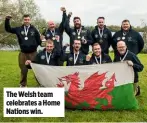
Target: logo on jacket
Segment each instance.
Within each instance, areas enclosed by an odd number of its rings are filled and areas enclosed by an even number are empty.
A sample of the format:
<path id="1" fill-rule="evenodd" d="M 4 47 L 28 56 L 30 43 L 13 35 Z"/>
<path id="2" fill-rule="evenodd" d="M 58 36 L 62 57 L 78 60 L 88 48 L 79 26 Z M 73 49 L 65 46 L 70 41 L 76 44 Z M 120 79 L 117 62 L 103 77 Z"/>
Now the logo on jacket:
<path id="1" fill-rule="evenodd" d="M 31 31 L 31 36 L 34 36 L 35 32 L 33 31 Z"/>
<path id="2" fill-rule="evenodd" d="M 21 34 L 24 35 L 26 33 L 23 31 L 21 31 Z"/>
<path id="3" fill-rule="evenodd" d="M 45 55 L 42 55 L 41 58 L 43 61 L 45 59 Z"/>
<path id="4" fill-rule="evenodd" d="M 69 61 L 73 61 L 73 58 L 71 57 L 69 57 Z"/>
<path id="5" fill-rule="evenodd" d="M 95 34 L 95 38 L 98 38 L 98 34 Z"/>
<path id="6" fill-rule="evenodd" d="M 48 37 L 50 37 L 50 34 L 45 35 Z"/>
<path id="7" fill-rule="evenodd" d="M 75 32 L 71 32 L 73 33 L 71 34 L 75 36 L 77 34 Z"/>
<path id="8" fill-rule="evenodd" d="M 121 40 L 121 37 L 117 37 L 117 40 Z"/>
<path id="9" fill-rule="evenodd" d="M 109 36 L 106 34 L 104 34 L 103 37 L 106 38 Z"/>

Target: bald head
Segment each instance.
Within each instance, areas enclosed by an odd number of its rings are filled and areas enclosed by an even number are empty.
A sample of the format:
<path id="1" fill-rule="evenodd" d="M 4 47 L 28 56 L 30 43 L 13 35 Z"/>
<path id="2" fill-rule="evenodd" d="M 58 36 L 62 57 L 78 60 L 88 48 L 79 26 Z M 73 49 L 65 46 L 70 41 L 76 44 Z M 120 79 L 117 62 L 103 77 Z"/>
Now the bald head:
<path id="1" fill-rule="evenodd" d="M 48 27 L 50 30 L 54 30 L 56 25 L 55 25 L 54 21 L 48 21 Z"/>
<path id="2" fill-rule="evenodd" d="M 123 41 L 118 41 L 117 44 L 117 48 L 118 52 L 122 55 L 124 55 L 127 49 L 126 43 Z"/>

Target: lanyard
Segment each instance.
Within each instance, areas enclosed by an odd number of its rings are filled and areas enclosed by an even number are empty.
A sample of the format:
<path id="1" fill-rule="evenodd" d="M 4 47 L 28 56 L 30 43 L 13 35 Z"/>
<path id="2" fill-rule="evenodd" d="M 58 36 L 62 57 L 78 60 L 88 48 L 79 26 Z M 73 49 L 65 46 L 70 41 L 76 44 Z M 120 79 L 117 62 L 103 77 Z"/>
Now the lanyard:
<path id="1" fill-rule="evenodd" d="M 120 61 L 123 62 L 126 57 L 128 53 L 128 49 L 123 58 L 120 57 Z"/>
<path id="2" fill-rule="evenodd" d="M 96 63 L 99 64 L 101 64 L 102 59 L 101 58 L 101 54 L 100 57 L 100 63 L 98 61 L 96 55 L 95 57 Z"/>
<path id="3" fill-rule="evenodd" d="M 25 25 L 24 28 L 25 36 L 27 36 L 30 26 L 27 27 L 27 29 Z"/>
<path id="4" fill-rule="evenodd" d="M 101 33 L 100 29 L 101 31 L 101 29 L 98 28 L 100 37 L 101 39 L 103 35 L 103 30 L 102 28 L 102 33 Z"/>
<path id="5" fill-rule="evenodd" d="M 82 32 L 82 27 L 78 30 L 77 31 L 78 36 L 80 36 L 81 30 Z"/>
<path id="6" fill-rule="evenodd" d="M 55 30 L 53 31 L 51 31 L 52 36 L 54 37 L 55 35 Z"/>
<path id="7" fill-rule="evenodd" d="M 75 53 L 74 54 L 74 66 L 76 63 L 79 55 L 79 51 L 77 54 L 77 57 Z"/>
<path id="8" fill-rule="evenodd" d="M 46 50 L 46 58 L 47 64 L 49 64 L 51 55 L 51 53 L 50 53 L 49 57 Z"/>

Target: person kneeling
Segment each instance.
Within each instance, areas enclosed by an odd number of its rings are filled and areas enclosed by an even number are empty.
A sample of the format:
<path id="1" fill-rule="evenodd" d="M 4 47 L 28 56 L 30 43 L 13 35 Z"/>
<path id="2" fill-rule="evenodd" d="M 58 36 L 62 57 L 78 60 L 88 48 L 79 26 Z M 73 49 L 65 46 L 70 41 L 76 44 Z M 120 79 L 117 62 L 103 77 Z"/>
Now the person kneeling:
<path id="1" fill-rule="evenodd" d="M 112 61 L 109 55 L 106 54 L 102 52 L 102 51 L 101 47 L 99 43 L 94 43 L 92 47 L 93 54 L 91 55 L 93 56 L 87 55 L 86 58 L 86 64 L 98 64 L 111 63 Z"/>
<path id="2" fill-rule="evenodd" d="M 137 56 L 133 53 L 127 49 L 126 43 L 123 41 L 121 40 L 117 42 L 117 51 L 118 51 L 115 56 L 114 61 L 114 62 L 118 62 L 121 61 L 121 62 L 125 61 L 129 64 L 128 65 L 133 67 L 134 73 L 134 92 L 136 96 L 139 95 L 140 95 L 140 86 L 138 86 L 138 72 L 141 72 L 142 71 L 144 67 L 141 63 Z"/>
<path id="3" fill-rule="evenodd" d="M 36 56 L 34 61 L 28 60 L 25 62 L 25 65 L 29 68 L 31 68 L 30 65 L 31 62 L 39 64 L 48 65 L 57 66 L 59 65 L 58 61 L 60 61 L 57 59 L 60 59 L 61 51 L 60 45 L 59 42 L 56 42 L 56 46 L 54 49 L 54 42 L 51 40 L 47 40 L 46 45 L 43 51 L 39 52 Z"/>

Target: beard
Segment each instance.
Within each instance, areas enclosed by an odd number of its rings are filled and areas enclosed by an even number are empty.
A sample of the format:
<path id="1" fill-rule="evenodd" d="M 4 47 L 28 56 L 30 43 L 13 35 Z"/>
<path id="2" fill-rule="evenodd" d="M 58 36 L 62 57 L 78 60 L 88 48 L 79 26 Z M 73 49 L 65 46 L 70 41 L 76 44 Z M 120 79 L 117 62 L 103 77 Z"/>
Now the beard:
<path id="1" fill-rule="evenodd" d="M 81 26 L 81 24 L 76 24 L 73 26 L 77 29 L 79 29 Z"/>

